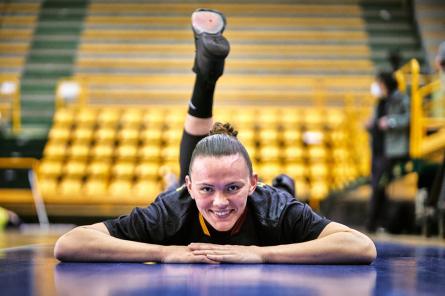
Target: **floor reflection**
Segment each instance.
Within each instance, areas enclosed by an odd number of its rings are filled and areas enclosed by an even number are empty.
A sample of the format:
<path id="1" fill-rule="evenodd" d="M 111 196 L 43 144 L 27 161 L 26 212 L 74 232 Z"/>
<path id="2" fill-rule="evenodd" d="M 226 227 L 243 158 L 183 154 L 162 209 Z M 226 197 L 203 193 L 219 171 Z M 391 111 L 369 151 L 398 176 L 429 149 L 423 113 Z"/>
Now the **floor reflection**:
<path id="1" fill-rule="evenodd" d="M 285 265 L 219 265 L 215 266 L 203 265 L 168 265 L 156 264 L 152 265 L 132 264 L 106 264 L 60 263 L 55 267 L 55 279 L 57 292 L 61 295 L 111 295 L 160 293 L 170 295 L 242 295 L 250 294 L 261 295 L 275 295 L 278 290 L 280 295 L 372 295 L 376 280 L 376 272 L 374 266 L 307 266 Z"/>
<path id="2" fill-rule="evenodd" d="M 273 265 L 269 264 L 249 265 L 223 264 L 219 265 L 157 264 L 103 263 L 61 263 L 54 259 L 52 245 L 22 247 L 0 251 L 0 295 L 68 295 L 173 295 L 273 295 L 431 295 L 442 295 L 445 290 L 445 248 L 408 246 L 388 243 L 377 244 L 379 256 L 371 266 L 351 265 Z"/>

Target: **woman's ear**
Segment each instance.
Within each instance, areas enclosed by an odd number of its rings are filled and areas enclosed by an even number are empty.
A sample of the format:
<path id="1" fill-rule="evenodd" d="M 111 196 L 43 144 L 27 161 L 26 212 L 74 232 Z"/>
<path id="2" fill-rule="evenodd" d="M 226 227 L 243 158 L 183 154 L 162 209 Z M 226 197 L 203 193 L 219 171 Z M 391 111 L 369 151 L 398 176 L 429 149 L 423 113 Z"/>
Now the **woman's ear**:
<path id="1" fill-rule="evenodd" d="M 189 175 L 186 175 L 185 179 L 185 183 L 189 193 L 193 200 L 193 197 L 191 191 L 192 184 L 191 179 Z"/>
<path id="2" fill-rule="evenodd" d="M 250 182 L 249 195 L 251 194 L 255 191 L 258 181 L 258 175 L 255 173 L 253 173 L 250 178 Z"/>

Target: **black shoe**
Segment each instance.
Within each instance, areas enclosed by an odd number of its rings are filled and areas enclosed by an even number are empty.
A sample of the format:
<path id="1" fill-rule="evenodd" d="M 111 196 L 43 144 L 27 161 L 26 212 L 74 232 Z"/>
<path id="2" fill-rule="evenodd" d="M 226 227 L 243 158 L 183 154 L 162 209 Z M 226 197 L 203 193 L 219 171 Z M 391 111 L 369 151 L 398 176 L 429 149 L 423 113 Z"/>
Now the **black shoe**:
<path id="1" fill-rule="evenodd" d="M 226 19 L 224 15 L 216 10 L 204 9 L 197 9 L 192 15 L 192 28 L 194 33 L 195 45 L 195 58 L 193 70 L 196 74 L 202 76 L 204 79 L 215 82 L 223 74 L 225 59 L 229 53 L 230 49 L 230 45 L 226 38 L 222 34 L 226 25 Z"/>
<path id="2" fill-rule="evenodd" d="M 273 179 L 272 184 L 273 187 L 281 189 L 288 192 L 289 193 L 293 196 L 296 197 L 295 192 L 295 183 L 293 179 L 287 175 L 285 174 L 281 174 L 279 175 Z"/>

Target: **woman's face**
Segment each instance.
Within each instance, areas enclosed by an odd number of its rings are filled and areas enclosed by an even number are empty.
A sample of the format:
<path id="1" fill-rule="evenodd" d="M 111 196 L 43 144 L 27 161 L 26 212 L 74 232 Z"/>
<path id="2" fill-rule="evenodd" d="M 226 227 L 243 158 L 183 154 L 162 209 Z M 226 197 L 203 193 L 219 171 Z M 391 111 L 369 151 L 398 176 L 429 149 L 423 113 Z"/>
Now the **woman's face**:
<path id="1" fill-rule="evenodd" d="M 186 184 L 190 194 L 195 201 L 198 209 L 205 219 L 215 230 L 222 231 L 227 231 L 231 229 L 243 213 L 246 206 L 248 195 L 254 191 L 257 183 L 257 177 L 254 173 L 251 177 L 246 162 L 240 154 L 234 155 L 217 157 L 205 156 L 195 158 L 191 168 L 190 176 L 186 176 Z"/>

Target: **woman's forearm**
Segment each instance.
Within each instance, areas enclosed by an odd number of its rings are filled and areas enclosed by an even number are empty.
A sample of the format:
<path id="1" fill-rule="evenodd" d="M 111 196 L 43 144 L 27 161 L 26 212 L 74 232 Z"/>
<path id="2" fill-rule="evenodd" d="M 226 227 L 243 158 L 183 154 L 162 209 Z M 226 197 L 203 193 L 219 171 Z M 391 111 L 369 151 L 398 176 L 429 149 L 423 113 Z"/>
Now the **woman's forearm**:
<path id="1" fill-rule="evenodd" d="M 119 239 L 111 236 L 105 232 L 86 226 L 82 226 L 76 228 L 59 238 L 54 249 L 54 254 L 57 259 L 63 261 L 109 261 L 132 262 L 158 261 L 162 261 L 163 254 L 162 250 L 163 246 L 143 243 Z"/>
<path id="2" fill-rule="evenodd" d="M 352 231 L 338 232 L 314 240 L 301 243 L 282 245 L 267 247 L 263 247 L 259 249 L 264 262 L 269 263 L 290 263 L 313 264 L 370 264 L 375 259 L 377 254 L 374 243 L 364 235 L 358 232 L 351 230 Z"/>

